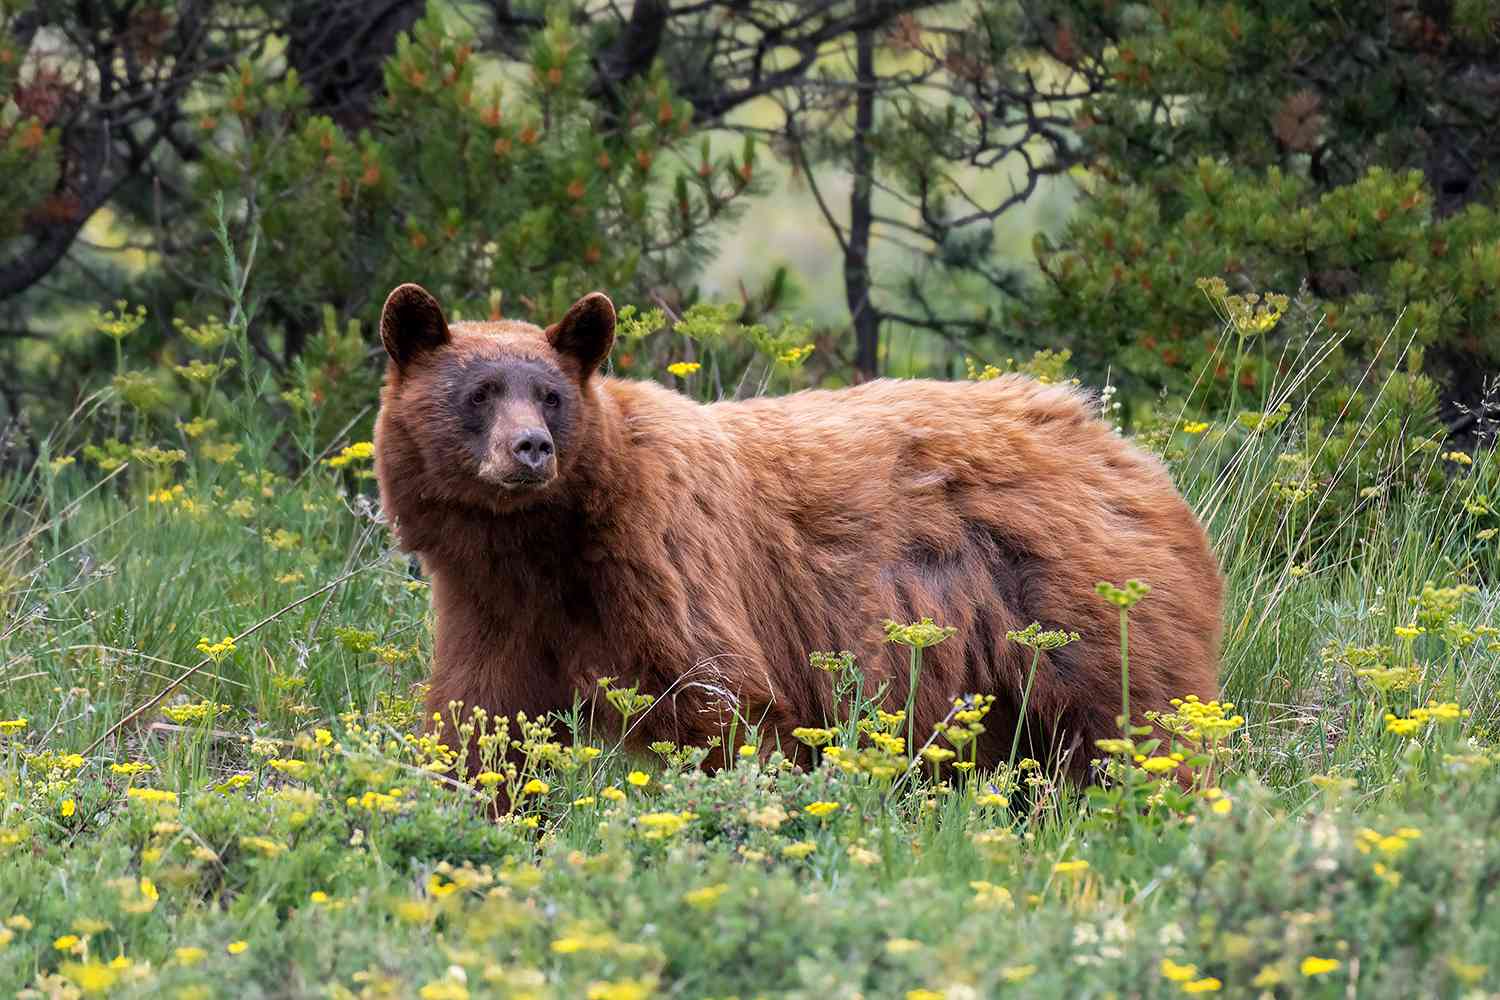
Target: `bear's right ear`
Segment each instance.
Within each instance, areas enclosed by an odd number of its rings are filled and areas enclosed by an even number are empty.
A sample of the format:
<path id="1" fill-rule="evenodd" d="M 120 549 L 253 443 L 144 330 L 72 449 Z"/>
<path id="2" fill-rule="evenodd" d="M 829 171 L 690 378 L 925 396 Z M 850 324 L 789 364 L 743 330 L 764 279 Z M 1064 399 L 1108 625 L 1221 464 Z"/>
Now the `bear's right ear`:
<path id="1" fill-rule="evenodd" d="M 448 343 L 450 339 L 448 326 L 439 303 L 432 295 L 419 285 L 412 283 L 399 285 L 390 293 L 383 307 L 380 323 L 381 339 L 388 354 L 398 368 L 404 368 L 420 354 Z"/>
<path id="2" fill-rule="evenodd" d="M 547 329 L 546 334 L 549 343 L 560 353 L 574 358 L 579 365 L 580 381 L 585 382 L 594 374 L 609 354 L 614 340 L 616 314 L 611 300 L 602 292 L 593 292 L 575 302 L 560 321 Z"/>

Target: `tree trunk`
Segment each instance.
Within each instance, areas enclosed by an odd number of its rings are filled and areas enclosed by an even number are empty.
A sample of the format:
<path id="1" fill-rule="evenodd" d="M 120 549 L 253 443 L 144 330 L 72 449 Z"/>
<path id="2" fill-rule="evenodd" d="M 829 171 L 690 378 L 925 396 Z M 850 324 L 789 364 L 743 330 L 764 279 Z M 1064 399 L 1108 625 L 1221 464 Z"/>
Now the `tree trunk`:
<path id="1" fill-rule="evenodd" d="M 876 82 L 874 67 L 874 31 L 867 27 L 856 32 L 856 103 L 852 153 L 853 188 L 851 194 L 851 219 L 844 267 L 847 306 L 850 310 L 856 343 L 856 369 L 861 380 L 873 379 L 879 376 L 879 330 L 881 317 L 870 298 L 869 250 L 871 233 L 874 156 L 869 144 L 869 137 L 874 127 L 874 110 Z"/>

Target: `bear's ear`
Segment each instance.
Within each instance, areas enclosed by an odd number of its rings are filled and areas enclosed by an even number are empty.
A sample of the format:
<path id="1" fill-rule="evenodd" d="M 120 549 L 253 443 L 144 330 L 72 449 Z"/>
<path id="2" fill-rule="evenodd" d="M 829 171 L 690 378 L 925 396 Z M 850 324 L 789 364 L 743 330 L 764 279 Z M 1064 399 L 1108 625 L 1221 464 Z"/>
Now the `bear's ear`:
<path id="1" fill-rule="evenodd" d="M 388 354 L 398 368 L 404 368 L 420 354 L 448 343 L 450 339 L 448 327 L 440 305 L 432 295 L 419 285 L 408 283 L 399 286 L 390 293 L 383 307 L 380 323 L 381 339 Z"/>
<path id="2" fill-rule="evenodd" d="M 558 352 L 576 359 L 579 365 L 580 381 L 585 381 L 593 375 L 608 355 L 613 344 L 616 318 L 612 302 L 604 293 L 594 292 L 581 298 L 570 308 L 562 319 L 546 331 L 547 340 Z"/>

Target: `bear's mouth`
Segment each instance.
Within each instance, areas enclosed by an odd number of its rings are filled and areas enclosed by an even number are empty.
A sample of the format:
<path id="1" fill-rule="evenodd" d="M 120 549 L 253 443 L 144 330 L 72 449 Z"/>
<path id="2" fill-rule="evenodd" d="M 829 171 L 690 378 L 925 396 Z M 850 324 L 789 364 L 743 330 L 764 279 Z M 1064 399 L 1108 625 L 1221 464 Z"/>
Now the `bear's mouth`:
<path id="1" fill-rule="evenodd" d="M 555 477 L 555 473 L 550 472 L 544 473 L 515 473 L 492 480 L 492 484 L 509 493 L 524 493 L 539 490 L 550 484 Z"/>
<path id="2" fill-rule="evenodd" d="M 557 472 L 556 462 L 549 462 L 540 468 L 528 468 L 516 463 L 503 463 L 496 461 L 484 461 L 475 472 L 475 476 L 480 482 L 510 494 L 523 494 L 539 490 L 547 486 L 556 478 Z"/>

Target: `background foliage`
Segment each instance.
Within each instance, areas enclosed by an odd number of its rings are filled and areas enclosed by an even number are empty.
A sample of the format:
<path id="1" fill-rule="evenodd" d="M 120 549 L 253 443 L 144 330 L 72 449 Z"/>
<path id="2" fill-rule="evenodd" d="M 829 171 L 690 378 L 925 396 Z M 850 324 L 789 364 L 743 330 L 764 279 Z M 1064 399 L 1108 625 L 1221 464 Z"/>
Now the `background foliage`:
<path id="1" fill-rule="evenodd" d="M 383 291 L 399 280 L 423 280 L 464 316 L 502 313 L 545 321 L 587 286 L 677 312 L 697 301 L 696 278 L 729 237 L 756 233 L 756 218 L 735 224 L 752 199 L 795 197 L 807 209 L 778 245 L 820 240 L 838 261 L 843 295 L 772 267 L 766 287 L 739 287 L 742 320 L 822 315 L 811 377 L 836 382 L 883 372 L 961 372 L 965 355 L 992 362 L 1021 350 L 1066 346 L 1088 380 L 1119 382 L 1127 412 L 1160 391 L 1212 409 L 1265 382 L 1314 327 L 1336 341 L 1315 384 L 1346 384 L 1402 372 L 1431 378 L 1446 425 L 1467 433 L 1496 359 L 1495 116 L 1500 99 L 1496 16 L 1485 4 L 1395 5 L 1160 0 L 1150 5 L 1033 0 L 998 5 L 909 0 L 607 5 L 348 3 L 68 4 L 12 0 L 0 12 L 0 147 L 9 184 L 0 207 L 0 347 L 13 374 L 0 381 L 5 413 L 51 423 L 110 369 L 110 356 L 66 336 L 79 307 L 121 298 L 151 303 L 156 318 L 132 352 L 177 352 L 170 318 L 201 319 L 216 193 L 225 196 L 236 239 L 260 236 L 253 348 L 284 373 L 325 325 L 324 306 L 368 338 Z M 1281 325 L 1262 349 L 1229 351 L 1194 285 L 1200 276 L 1225 278 L 1232 292 L 1292 295 L 1298 323 Z M 1033 255 L 1015 242 L 1072 194 L 1082 199 L 1069 220 L 1037 231 Z M 841 300 L 848 323 L 827 327 L 825 304 Z M 1348 401 L 1335 397 L 1321 406 L 1333 420 Z"/>

